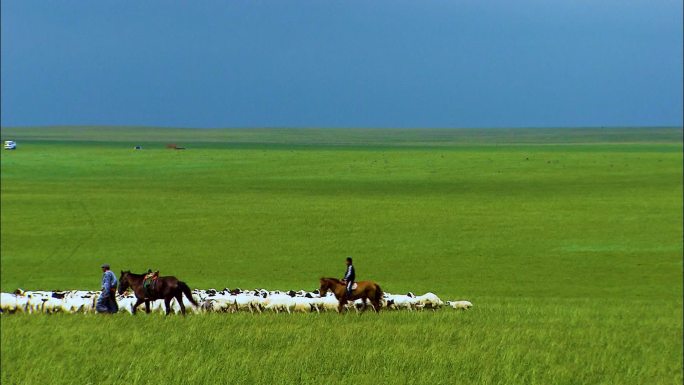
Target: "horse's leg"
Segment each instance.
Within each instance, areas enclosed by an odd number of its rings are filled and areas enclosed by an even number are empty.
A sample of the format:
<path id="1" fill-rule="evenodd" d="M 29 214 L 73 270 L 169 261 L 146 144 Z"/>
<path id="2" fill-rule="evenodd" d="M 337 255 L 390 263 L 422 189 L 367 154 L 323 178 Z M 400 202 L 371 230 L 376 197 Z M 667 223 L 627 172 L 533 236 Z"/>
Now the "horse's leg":
<path id="1" fill-rule="evenodd" d="M 339 304 L 338 309 L 338 313 L 343 314 L 343 311 L 345 306 L 347 302 L 345 298 L 343 296 L 342 298 L 338 300 Z"/>
<path id="2" fill-rule="evenodd" d="M 186 315 L 186 311 L 185 306 L 183 303 L 183 296 L 182 292 L 178 291 L 175 297 L 179 304 L 180 310 L 181 308 L 181 313 L 182 315 Z"/>
<path id="3" fill-rule="evenodd" d="M 132 305 L 132 314 L 134 315 L 136 314 L 136 310 L 138 306 L 144 302 L 144 300 L 139 298 L 137 298 L 136 303 Z"/>
<path id="4" fill-rule="evenodd" d="M 147 310 L 145 310 L 147 314 L 150 314 L 151 310 L 150 309 L 150 301 L 147 299 L 144 300 L 145 304 L 145 309 Z"/>
<path id="5" fill-rule="evenodd" d="M 166 312 L 166 316 L 168 316 L 170 314 L 171 310 L 170 302 L 171 302 L 172 297 L 166 297 L 165 296 L 164 301 Z"/>

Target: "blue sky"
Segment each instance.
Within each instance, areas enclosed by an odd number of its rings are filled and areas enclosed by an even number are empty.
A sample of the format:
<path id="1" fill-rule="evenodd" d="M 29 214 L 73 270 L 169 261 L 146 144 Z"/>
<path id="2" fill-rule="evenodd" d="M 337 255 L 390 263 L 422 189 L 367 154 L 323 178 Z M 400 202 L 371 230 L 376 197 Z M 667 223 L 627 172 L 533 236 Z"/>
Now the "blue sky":
<path id="1" fill-rule="evenodd" d="M 401 1 L 323 1 L 143 1 L 52 1 L 2 0 L 1 19 L 1 126 L 46 125 L 135 125 L 193 127 L 464 127 L 682 125 L 683 83 L 682 1 L 474 1 Z"/>

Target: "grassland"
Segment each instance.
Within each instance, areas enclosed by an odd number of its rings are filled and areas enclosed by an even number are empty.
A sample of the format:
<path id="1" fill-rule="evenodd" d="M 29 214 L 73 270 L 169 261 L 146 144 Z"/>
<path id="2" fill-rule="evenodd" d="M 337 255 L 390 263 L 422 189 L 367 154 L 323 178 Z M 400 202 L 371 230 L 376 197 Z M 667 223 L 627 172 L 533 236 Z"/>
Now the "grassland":
<path id="1" fill-rule="evenodd" d="M 116 269 L 146 270 L 149 266 L 180 277 L 194 287 L 314 288 L 320 275 L 341 275 L 344 256 L 353 255 L 360 279 L 378 280 L 387 292 L 432 291 L 447 299 L 470 299 L 476 306 L 471 312 L 403 313 L 341 317 L 336 315 L 238 315 L 177 317 L 2 316 L 2 383 L 332 383 L 645 384 L 682 383 L 682 129 L 665 128 L 630 129 L 411 130 L 197 130 L 179 129 L 62 127 L 58 128 L 2 128 L 2 138 L 18 140 L 19 150 L 2 154 L 1 290 L 98 288 L 98 265 L 106 260 Z M 188 147 L 184 152 L 164 149 L 171 142 Z M 131 150 L 142 143 L 144 151 Z"/>

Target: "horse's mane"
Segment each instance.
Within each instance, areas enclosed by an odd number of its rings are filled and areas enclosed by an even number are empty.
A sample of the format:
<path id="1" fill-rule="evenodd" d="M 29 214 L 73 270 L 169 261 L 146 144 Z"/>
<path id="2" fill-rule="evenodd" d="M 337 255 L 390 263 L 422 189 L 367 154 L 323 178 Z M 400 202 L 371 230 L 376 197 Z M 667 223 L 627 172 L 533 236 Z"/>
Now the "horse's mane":
<path id="1" fill-rule="evenodd" d="M 147 274 L 146 273 L 140 274 L 133 273 L 129 271 L 125 272 L 123 272 L 130 276 L 137 277 L 143 277 Z"/>
<path id="2" fill-rule="evenodd" d="M 336 283 L 341 284 L 342 284 L 342 281 L 340 279 L 332 277 L 322 277 L 321 280 L 335 281 Z"/>

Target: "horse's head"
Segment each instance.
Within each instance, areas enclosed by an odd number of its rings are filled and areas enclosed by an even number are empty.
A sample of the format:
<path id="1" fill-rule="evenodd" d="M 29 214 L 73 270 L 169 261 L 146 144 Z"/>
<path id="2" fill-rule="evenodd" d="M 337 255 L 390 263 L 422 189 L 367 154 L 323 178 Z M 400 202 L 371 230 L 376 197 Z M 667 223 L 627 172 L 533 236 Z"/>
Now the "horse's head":
<path id="1" fill-rule="evenodd" d="M 128 289 L 130 285 L 128 281 L 128 275 L 131 271 L 121 271 L 121 274 L 119 279 L 118 294 L 121 295 Z"/>
<path id="2" fill-rule="evenodd" d="M 330 284 L 328 280 L 324 278 L 320 278 L 320 286 L 318 290 L 319 294 L 320 297 L 324 297 L 326 295 L 327 291 L 331 289 Z"/>

